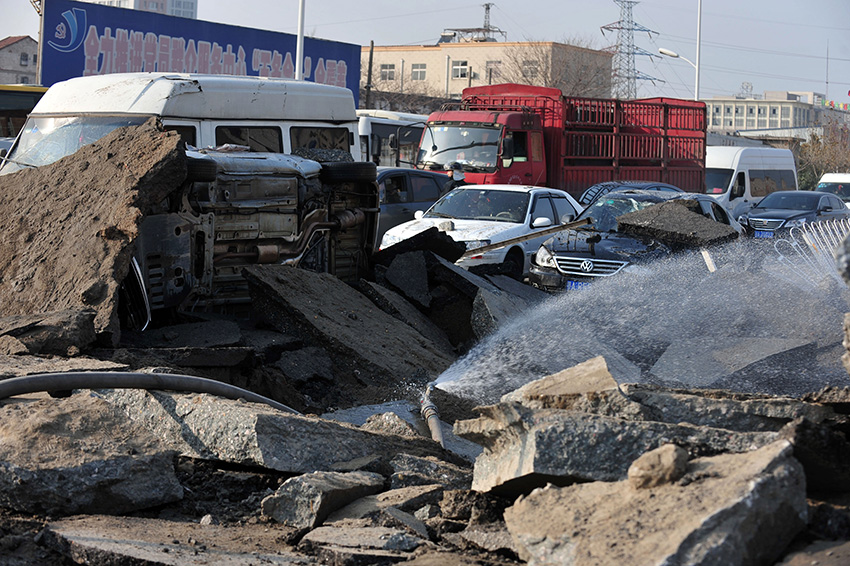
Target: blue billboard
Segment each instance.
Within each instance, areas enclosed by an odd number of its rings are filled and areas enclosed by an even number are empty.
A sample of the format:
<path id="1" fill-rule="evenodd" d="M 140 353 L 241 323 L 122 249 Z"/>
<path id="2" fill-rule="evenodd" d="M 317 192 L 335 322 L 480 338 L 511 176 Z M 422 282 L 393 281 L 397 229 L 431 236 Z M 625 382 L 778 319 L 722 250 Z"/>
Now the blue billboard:
<path id="1" fill-rule="evenodd" d="M 290 78 L 295 78 L 296 35 L 221 24 L 154 13 L 65 0 L 43 0 L 41 48 L 41 84 L 47 86 L 72 77 L 128 72 L 162 72 L 222 74 Z M 353 91 L 356 105 L 358 100 L 360 73 L 360 46 L 340 42 L 304 37 L 303 79 L 315 82 L 348 88 Z"/>

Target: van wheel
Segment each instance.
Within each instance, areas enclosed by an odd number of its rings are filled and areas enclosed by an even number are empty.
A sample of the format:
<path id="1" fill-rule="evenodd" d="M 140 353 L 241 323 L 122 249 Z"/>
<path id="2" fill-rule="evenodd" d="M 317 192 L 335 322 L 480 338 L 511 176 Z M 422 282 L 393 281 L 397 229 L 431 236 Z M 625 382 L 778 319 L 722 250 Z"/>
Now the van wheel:
<path id="1" fill-rule="evenodd" d="M 187 181 L 192 182 L 211 182 L 216 180 L 217 174 L 217 162 L 207 159 L 200 159 L 189 157 L 187 160 Z"/>
<path id="2" fill-rule="evenodd" d="M 350 182 L 375 182 L 377 173 L 375 164 L 371 162 L 327 162 L 322 164 L 322 169 L 320 175 L 321 181 L 329 183 Z"/>

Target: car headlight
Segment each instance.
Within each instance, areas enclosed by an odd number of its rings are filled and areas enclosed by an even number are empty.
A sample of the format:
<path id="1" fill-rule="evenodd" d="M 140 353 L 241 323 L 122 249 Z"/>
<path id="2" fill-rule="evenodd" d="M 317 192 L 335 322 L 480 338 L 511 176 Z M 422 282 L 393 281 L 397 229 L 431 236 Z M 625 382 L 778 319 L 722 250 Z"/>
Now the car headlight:
<path id="1" fill-rule="evenodd" d="M 806 224 L 807 220 L 804 218 L 801 218 L 797 219 L 793 219 L 786 222 L 785 226 L 790 228 L 791 227 L 801 227 Z"/>
<path id="2" fill-rule="evenodd" d="M 737 219 L 738 223 L 745 227 L 748 226 L 748 220 L 747 216 L 742 215 Z"/>
<path id="3" fill-rule="evenodd" d="M 535 255 L 535 263 L 541 267 L 556 268 L 556 264 L 555 259 L 552 253 L 544 246 L 540 246 Z"/>
<path id="4" fill-rule="evenodd" d="M 491 241 L 489 240 L 472 240 L 464 242 L 467 250 L 471 250 L 490 245 Z"/>

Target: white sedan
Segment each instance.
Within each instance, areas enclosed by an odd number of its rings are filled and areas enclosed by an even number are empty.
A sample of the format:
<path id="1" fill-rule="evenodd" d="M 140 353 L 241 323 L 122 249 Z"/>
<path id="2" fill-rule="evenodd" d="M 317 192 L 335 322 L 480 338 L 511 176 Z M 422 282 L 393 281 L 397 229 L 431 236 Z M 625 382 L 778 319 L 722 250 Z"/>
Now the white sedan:
<path id="1" fill-rule="evenodd" d="M 573 220 L 583 209 L 573 197 L 561 190 L 543 187 L 508 185 L 467 185 L 455 189 L 445 195 L 424 213 L 416 212 L 416 218 L 388 230 L 381 240 L 381 250 L 433 227 L 437 227 L 456 241 L 465 243 L 468 251 L 520 237 Z M 547 233 L 476 255 L 465 255 L 456 264 L 465 268 L 481 264 L 504 264 L 506 272 L 519 279 L 530 269 L 530 257 L 552 233 Z"/>

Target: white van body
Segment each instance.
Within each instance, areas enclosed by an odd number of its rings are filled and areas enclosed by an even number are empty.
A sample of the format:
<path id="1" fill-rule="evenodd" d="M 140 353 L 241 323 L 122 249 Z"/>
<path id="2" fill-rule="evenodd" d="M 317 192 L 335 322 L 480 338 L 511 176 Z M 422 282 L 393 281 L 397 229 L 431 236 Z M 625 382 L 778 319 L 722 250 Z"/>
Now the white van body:
<path id="1" fill-rule="evenodd" d="M 837 195 L 844 201 L 846 206 L 850 208 L 850 173 L 824 173 L 820 179 L 815 190 L 819 191 L 832 193 Z"/>
<path id="2" fill-rule="evenodd" d="M 91 143 L 119 126 L 138 124 L 151 117 L 159 118 L 166 130 L 178 130 L 188 145 L 199 148 L 216 147 L 228 144 L 249 146 L 252 151 L 295 154 L 304 149 L 337 149 L 349 152 L 356 162 L 361 160 L 356 111 L 352 92 L 345 88 L 303 81 L 242 76 L 161 73 L 128 73 L 78 77 L 52 85 L 34 108 L 8 155 L 9 159 L 36 166 L 44 165 L 75 152 L 80 146 Z M 3 173 L 19 169 L 4 162 Z M 42 143 L 49 137 L 51 143 Z"/>
<path id="3" fill-rule="evenodd" d="M 425 126 L 428 116 L 418 114 L 372 109 L 358 109 L 356 112 L 359 119 L 360 151 L 363 160 L 371 160 L 381 166 L 395 166 L 407 168 L 413 168 L 422 132 Z M 395 148 L 390 141 L 390 136 L 395 136 Z"/>
<path id="4" fill-rule="evenodd" d="M 736 219 L 758 203 L 767 194 L 780 190 L 798 190 L 796 167 L 793 153 L 787 149 L 754 147 L 708 146 L 706 150 L 706 193 L 717 199 L 732 216 Z"/>

